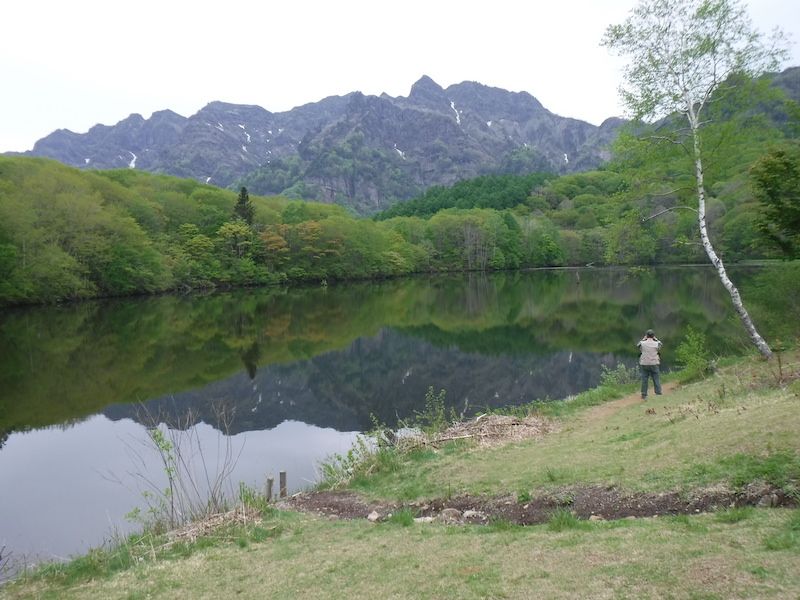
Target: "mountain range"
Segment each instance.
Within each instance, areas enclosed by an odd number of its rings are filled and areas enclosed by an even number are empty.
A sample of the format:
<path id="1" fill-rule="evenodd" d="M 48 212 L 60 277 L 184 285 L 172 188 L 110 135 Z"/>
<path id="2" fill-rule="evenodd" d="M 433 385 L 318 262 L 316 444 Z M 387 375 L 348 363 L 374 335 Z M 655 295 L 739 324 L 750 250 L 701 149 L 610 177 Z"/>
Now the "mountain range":
<path id="1" fill-rule="evenodd" d="M 254 194 L 275 194 L 346 205 L 362 215 L 379 211 L 397 201 L 414 197 L 432 185 L 449 185 L 461 179 L 492 173 L 524 173 L 536 170 L 563 173 L 592 169 L 608 158 L 607 147 L 623 120 L 612 117 L 599 126 L 553 114 L 527 92 L 511 92 L 469 81 L 443 88 L 426 75 L 412 86 L 408 97 L 372 96 L 354 92 L 274 113 L 258 106 L 212 102 L 188 118 L 168 110 L 155 112 L 148 120 L 135 113 L 113 126 L 97 125 L 84 134 L 61 129 L 39 140 L 26 155 L 48 157 L 79 168 L 132 168 L 190 178 L 222 187 L 246 186 Z"/>
<path id="2" fill-rule="evenodd" d="M 408 97 L 375 96 L 354 92 L 274 113 L 259 106 L 212 102 L 188 118 L 169 110 L 155 112 L 148 120 L 135 113 L 113 126 L 97 125 L 82 135 L 62 128 L 39 140 L 26 155 L 48 157 L 75 167 L 103 169 L 131 168 L 189 178 L 225 188 L 247 187 L 254 194 L 283 196 L 340 204 L 360 214 L 373 214 L 395 203 L 418 195 L 433 185 L 447 185 L 482 174 L 546 172 L 561 174 L 594 169 L 610 157 L 609 145 L 625 120 L 610 117 L 599 126 L 553 114 L 528 92 L 511 92 L 474 82 L 464 82 L 444 88 L 425 75 L 412 86 Z M 791 99 L 800 100 L 800 66 L 769 76 Z"/>

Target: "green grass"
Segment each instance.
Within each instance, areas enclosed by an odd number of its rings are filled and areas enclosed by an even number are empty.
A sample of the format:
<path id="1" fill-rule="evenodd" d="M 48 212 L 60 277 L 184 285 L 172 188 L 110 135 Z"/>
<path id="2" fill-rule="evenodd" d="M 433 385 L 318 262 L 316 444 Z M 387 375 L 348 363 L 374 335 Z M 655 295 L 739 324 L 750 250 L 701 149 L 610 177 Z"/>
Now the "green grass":
<path id="1" fill-rule="evenodd" d="M 678 388 L 646 404 L 637 402 L 600 418 L 592 416 L 610 400 L 623 395 L 618 387 L 600 388 L 564 402 L 549 403 L 536 409 L 559 422 L 561 430 L 545 437 L 491 449 L 477 449 L 467 443 L 426 455 L 424 462 L 401 455 L 391 471 L 386 470 L 355 482 L 352 488 L 374 499 L 409 500 L 453 494 L 497 494 L 519 489 L 532 490 L 574 485 L 612 485 L 633 491 L 656 492 L 691 489 L 722 484 L 737 488 L 759 479 L 786 489 L 789 494 L 800 479 L 800 416 L 796 396 L 790 389 L 773 385 L 768 366 L 755 359 L 742 359 L 707 379 Z"/>
<path id="2" fill-rule="evenodd" d="M 403 508 L 392 513 L 387 522 L 405 527 L 413 526 L 416 513 L 411 509 L 407 508 Z"/>
<path id="3" fill-rule="evenodd" d="M 712 514 L 674 519 L 644 519 L 617 522 L 574 522 L 563 514 L 556 519 L 565 526 L 556 528 L 548 524 L 531 527 L 505 525 L 450 527 L 436 524 L 402 527 L 357 522 L 339 522 L 309 516 L 283 515 L 280 534 L 242 547 L 234 540 L 209 545 L 181 559 L 141 563 L 103 576 L 92 575 L 71 582 L 47 577 L 25 577 L 2 590 L 8 598 L 50 597 L 67 599 L 263 597 L 292 598 L 529 598 L 532 590 L 546 598 L 602 597 L 636 598 L 647 597 L 717 597 L 722 598 L 795 597 L 800 589 L 797 546 L 764 542 L 790 530 L 798 511 L 757 509 L 746 519 L 733 523 L 721 522 Z"/>
<path id="4" fill-rule="evenodd" d="M 547 526 L 550 531 L 560 532 L 565 530 L 574 529 L 588 529 L 590 524 L 577 518 L 571 511 L 563 508 L 558 508 L 553 513 L 547 523 Z"/>
<path id="5" fill-rule="evenodd" d="M 743 506 L 739 507 L 734 507 L 720 511 L 716 515 L 717 521 L 724 523 L 738 523 L 753 516 L 755 509 L 751 506 Z"/>

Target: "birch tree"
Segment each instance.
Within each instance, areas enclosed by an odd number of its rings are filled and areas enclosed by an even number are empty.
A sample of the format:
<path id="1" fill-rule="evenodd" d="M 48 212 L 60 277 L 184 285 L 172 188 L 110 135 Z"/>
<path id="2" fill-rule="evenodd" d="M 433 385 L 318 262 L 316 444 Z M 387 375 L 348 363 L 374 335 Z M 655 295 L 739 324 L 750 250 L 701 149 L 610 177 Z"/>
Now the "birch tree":
<path id="1" fill-rule="evenodd" d="M 706 221 L 706 193 L 704 183 L 702 135 L 708 105 L 735 93 L 737 76 L 753 78 L 767 71 L 776 70 L 786 55 L 783 36 L 778 30 L 765 37 L 754 28 L 741 0 L 641 0 L 624 22 L 607 28 L 602 44 L 628 59 L 624 72 L 624 84 L 620 91 L 624 103 L 635 119 L 651 122 L 676 115 L 686 119 L 686 140 L 670 139 L 675 142 L 686 141 L 685 147 L 693 160 L 696 187 L 698 224 L 701 242 L 723 285 L 730 294 L 734 307 L 753 343 L 764 357 L 769 358 L 772 353 L 769 346 L 756 329 L 742 301 L 738 290 L 729 277 L 722 261 L 715 251 L 709 238 Z"/>

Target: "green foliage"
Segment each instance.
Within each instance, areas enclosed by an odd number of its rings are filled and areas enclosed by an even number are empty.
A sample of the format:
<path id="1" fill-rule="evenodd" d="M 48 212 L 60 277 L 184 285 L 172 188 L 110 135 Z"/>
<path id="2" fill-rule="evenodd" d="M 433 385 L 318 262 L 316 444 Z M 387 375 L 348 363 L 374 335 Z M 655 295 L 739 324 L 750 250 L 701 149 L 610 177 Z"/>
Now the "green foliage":
<path id="1" fill-rule="evenodd" d="M 529 490 L 520 490 L 517 495 L 517 503 L 524 504 L 530 502 L 532 498 Z"/>
<path id="2" fill-rule="evenodd" d="M 743 5 L 737 1 L 725 0 L 708 4 L 691 0 L 640 0 L 623 24 L 608 26 L 602 44 L 631 60 L 624 72 L 626 85 L 621 92 L 625 103 L 638 119 L 659 119 L 685 109 L 690 118 L 697 116 L 718 88 L 727 89 L 722 80 L 732 74 L 756 75 L 777 68 L 787 53 L 782 38 L 777 34 L 768 41 L 754 29 Z"/>
<path id="3" fill-rule="evenodd" d="M 788 257 L 800 258 L 800 145 L 795 144 L 773 149 L 759 159 L 750 170 L 753 193 L 763 208 L 763 214 L 759 220 L 760 231 Z"/>
<path id="4" fill-rule="evenodd" d="M 650 230 L 651 223 L 644 223 L 639 212 L 631 211 L 621 217 L 617 223 L 610 228 L 609 232 L 605 259 L 607 263 L 624 265 L 648 263 L 653 262 L 656 256 L 657 246 L 656 238 Z"/>
<path id="5" fill-rule="evenodd" d="M 713 370 L 713 365 L 710 360 L 710 356 L 707 346 L 705 335 L 689 326 L 684 339 L 678 346 L 675 351 L 675 357 L 677 362 L 682 368 L 681 377 L 682 381 L 691 381 L 704 376 Z"/>
<path id="6" fill-rule="evenodd" d="M 254 212 L 254 208 L 250 198 L 246 187 L 242 187 L 234 207 L 233 216 L 245 222 L 248 226 L 253 224 Z"/>
<path id="7" fill-rule="evenodd" d="M 639 370 L 637 366 L 627 367 L 622 363 L 618 363 L 615 369 L 609 369 L 604 365 L 601 366 L 601 371 L 600 380 L 601 386 L 612 386 L 632 384 L 638 382 L 640 378 Z"/>
<path id="8" fill-rule="evenodd" d="M 723 161 L 712 161 L 708 150 L 715 147 L 729 149 L 738 145 L 727 139 L 743 129 L 736 124 L 752 121 L 743 115 L 744 107 L 753 100 L 748 93 L 754 86 L 741 84 L 778 67 L 787 53 L 781 34 L 776 30 L 768 41 L 753 27 L 743 4 L 737 0 L 720 0 L 713 2 L 694 0 L 640 0 L 623 24 L 608 26 L 602 44 L 631 59 L 624 71 L 625 86 L 621 89 L 622 99 L 637 120 L 657 122 L 651 143 L 682 147 L 691 158 L 691 166 L 683 172 L 692 175 L 697 197 L 698 226 L 703 246 L 710 259 L 718 267 L 722 281 L 726 279 L 722 260 L 714 249 L 707 229 L 713 216 L 711 202 L 707 203 L 706 192 L 710 182 L 704 179 L 710 165 L 722 165 Z M 763 356 L 769 357 L 772 352 L 757 332 L 746 310 L 739 300 L 734 299 L 746 329 L 752 331 L 752 340 Z M 730 151 L 725 157 L 735 157 Z M 688 127 L 680 128 L 679 121 Z"/>
<path id="9" fill-rule="evenodd" d="M 792 343 L 800 338 L 800 303 L 796 302 L 800 295 L 800 261 L 795 261 L 779 264 L 769 265 L 756 276 L 752 284 L 748 289 L 748 299 L 752 300 L 754 316 L 770 338 L 787 343 Z"/>
<path id="10" fill-rule="evenodd" d="M 418 427 L 424 432 L 429 435 L 433 435 L 442 432 L 455 421 L 456 417 L 453 407 L 451 407 L 449 415 L 445 405 L 445 397 L 446 393 L 443 388 L 436 394 L 432 385 L 427 390 L 425 397 L 425 406 L 423 412 L 417 414 L 414 421 L 414 425 Z"/>
<path id="11" fill-rule="evenodd" d="M 382 220 L 403 216 L 430 217 L 440 211 L 451 208 L 467 209 L 476 208 L 490 208 L 500 211 L 525 203 L 532 190 L 555 176 L 544 173 L 534 173 L 525 175 L 489 175 L 461 181 L 450 187 L 433 186 L 420 196 L 411 200 L 397 203 L 374 217 L 375 219 Z"/>
<path id="12" fill-rule="evenodd" d="M 361 471 L 365 470 L 365 465 L 373 461 L 375 453 L 375 448 L 371 447 L 366 437 L 359 435 L 352 447 L 344 454 L 335 454 L 321 463 L 321 472 L 320 487 L 324 489 L 334 489 L 348 483 Z"/>
<path id="13" fill-rule="evenodd" d="M 384 473 L 391 473 L 397 470 L 400 465 L 401 458 L 397 448 L 386 443 L 386 427 L 374 420 L 375 427 L 364 434 L 357 436 L 355 441 L 349 450 L 344 454 L 337 453 L 320 462 L 321 475 L 319 487 L 323 489 L 335 489 L 351 483 L 357 485 L 364 482 L 367 478 Z"/>
<path id="14" fill-rule="evenodd" d="M 704 261 L 694 213 L 681 209 L 690 203 L 691 164 L 676 144 L 654 146 L 626 133 L 615 146 L 615 161 L 603 170 L 557 177 L 542 174 L 486 176 L 431 190 L 419 198 L 382 213 L 378 222 L 353 218 L 340 206 L 277 198 L 251 197 L 244 187 L 238 195 L 193 181 L 127 170 L 80 172 L 47 160 L 20 158 L 0 158 L 0 305 L 202 288 L 375 278 L 429 271 L 495 270 L 586 264 L 647 264 Z M 737 97 L 727 97 L 713 106 L 715 123 L 704 127 L 709 185 L 707 220 L 717 233 L 719 249 L 732 259 L 768 258 L 777 255 L 757 225 L 764 211 L 745 179 L 750 164 L 782 134 L 776 124 L 740 110 Z M 771 166 L 753 171 L 772 173 L 768 181 L 779 181 Z M 770 98 L 764 104 L 771 112 L 778 101 Z M 363 151 L 354 137 L 351 152 Z M 636 134 L 654 133 L 640 127 Z"/>

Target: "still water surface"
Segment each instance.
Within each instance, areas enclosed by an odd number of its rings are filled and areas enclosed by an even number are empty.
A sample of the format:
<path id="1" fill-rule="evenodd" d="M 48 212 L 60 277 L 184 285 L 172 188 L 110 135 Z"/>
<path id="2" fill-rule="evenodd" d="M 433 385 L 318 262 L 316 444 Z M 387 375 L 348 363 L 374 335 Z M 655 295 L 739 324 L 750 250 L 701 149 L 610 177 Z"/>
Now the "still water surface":
<path id="1" fill-rule="evenodd" d="M 147 442 L 147 426 L 165 422 L 190 436 L 192 449 L 202 448 L 204 464 L 216 469 L 227 454 L 236 456 L 231 480 L 262 488 L 265 478 L 286 469 L 291 491 L 310 486 L 317 479 L 319 462 L 333 453 L 347 451 L 357 432 L 370 428 L 371 414 L 392 425 L 422 409 L 427 388 L 445 389 L 447 403 L 468 414 L 488 408 L 572 395 L 597 384 L 603 367 L 635 363 L 634 343 L 651 326 L 665 343 L 665 363 L 689 325 L 706 334 L 712 347 L 719 350 L 742 344 L 727 296 L 710 268 L 674 268 L 635 273 L 617 269 L 564 270 L 506 274 L 423 277 L 395 281 L 288 290 L 264 289 L 200 296 L 173 296 L 78 303 L 66 306 L 14 310 L 0 313 L 0 544 L 17 559 L 64 558 L 98 545 L 112 533 L 136 529 L 124 516 L 134 507 L 143 506 L 142 491 L 166 484 L 157 454 Z M 223 426 L 218 416 L 222 408 L 232 418 Z"/>

